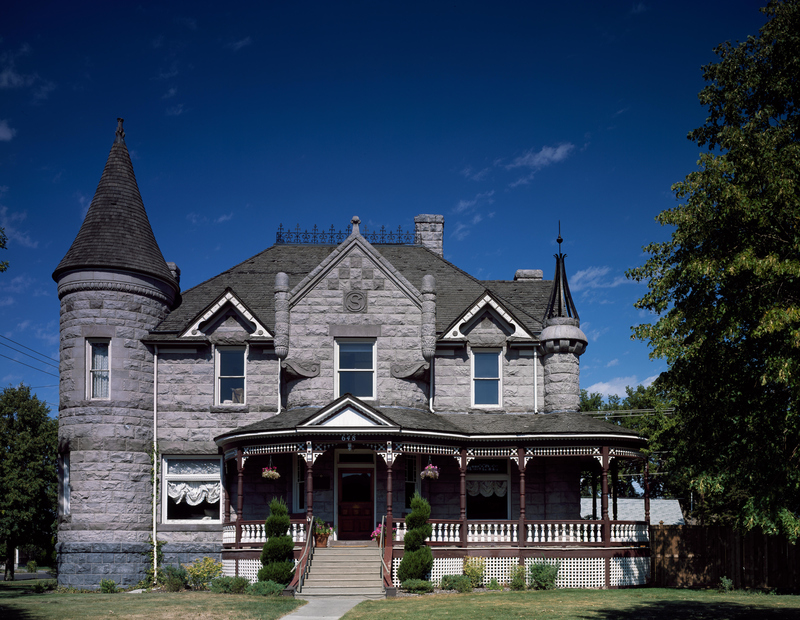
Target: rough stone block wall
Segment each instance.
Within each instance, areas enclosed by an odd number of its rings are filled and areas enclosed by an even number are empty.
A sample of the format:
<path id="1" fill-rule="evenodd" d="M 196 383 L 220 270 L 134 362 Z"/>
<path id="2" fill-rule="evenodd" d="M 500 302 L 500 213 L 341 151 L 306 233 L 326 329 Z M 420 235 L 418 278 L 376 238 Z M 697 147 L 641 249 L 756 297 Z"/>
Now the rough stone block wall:
<path id="1" fill-rule="evenodd" d="M 98 589 L 101 579 L 112 579 L 119 587 L 132 587 L 145 578 L 149 563 L 147 555 L 151 548 L 150 544 L 142 543 L 59 542 L 56 546 L 58 558 L 58 580 L 60 586 L 82 589 Z"/>
<path id="2" fill-rule="evenodd" d="M 291 310 L 290 346 L 288 358 L 302 362 L 320 362 L 320 375 L 316 377 L 289 382 L 287 407 L 321 406 L 334 399 L 334 338 L 329 325 L 358 326 L 380 326 L 380 334 L 377 338 L 377 391 L 376 406 L 400 406 L 423 407 L 427 405 L 426 384 L 417 381 L 398 379 L 391 377 L 391 365 L 395 363 L 408 363 L 423 361 L 421 347 L 421 309 L 400 290 L 377 263 L 356 248 L 347 255 L 308 293 Z M 363 312 L 351 312 L 344 308 L 345 294 L 352 290 L 363 291 L 368 299 Z"/>
<path id="3" fill-rule="evenodd" d="M 543 360 L 544 366 L 545 402 L 544 403 L 545 411 L 577 411 L 580 403 L 579 370 L 579 358 L 573 353 L 553 353 L 545 356 Z"/>
<path id="4" fill-rule="evenodd" d="M 173 543 L 167 543 L 162 549 L 164 554 L 162 566 L 172 565 L 177 566 L 191 563 L 198 559 L 209 557 L 216 561 L 221 561 L 222 553 L 222 546 L 221 542 L 197 542 Z M 218 541 L 222 537 L 218 537 Z"/>

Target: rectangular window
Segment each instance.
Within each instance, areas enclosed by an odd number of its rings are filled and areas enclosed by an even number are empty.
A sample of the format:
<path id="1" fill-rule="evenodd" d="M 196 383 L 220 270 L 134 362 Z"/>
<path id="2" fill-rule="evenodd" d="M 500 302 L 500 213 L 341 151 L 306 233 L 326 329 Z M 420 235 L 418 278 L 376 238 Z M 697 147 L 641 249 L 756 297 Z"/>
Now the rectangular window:
<path id="1" fill-rule="evenodd" d="M 337 339 L 335 343 L 336 353 L 336 397 L 349 393 L 357 397 L 367 399 L 374 399 L 376 390 L 375 382 L 376 352 L 375 340 L 369 339 Z"/>
<path id="2" fill-rule="evenodd" d="M 419 456 L 406 455 L 405 460 L 405 500 L 404 505 L 407 510 L 411 510 L 411 500 L 415 492 L 419 490 L 421 479 L 419 473 Z"/>
<path id="3" fill-rule="evenodd" d="M 58 466 L 58 490 L 59 510 L 61 517 L 70 515 L 70 460 L 69 453 L 63 453 L 59 455 Z"/>
<path id="4" fill-rule="evenodd" d="M 295 455 L 293 457 L 295 462 L 293 486 L 293 512 L 301 512 L 305 511 L 306 488 L 306 467 L 303 459 Z"/>
<path id="5" fill-rule="evenodd" d="M 245 361 L 246 349 L 242 347 L 217 347 L 216 352 L 216 360 L 217 382 L 216 389 L 218 405 L 245 404 Z"/>
<path id="6" fill-rule="evenodd" d="M 501 350 L 472 350 L 472 405 L 478 407 L 492 407 L 501 405 Z"/>
<path id="7" fill-rule="evenodd" d="M 110 340 L 106 339 L 102 340 L 97 339 L 87 340 L 87 394 L 90 399 L 110 399 Z"/>
<path id="8" fill-rule="evenodd" d="M 221 522 L 222 461 L 220 457 L 165 457 L 163 464 L 163 522 L 191 522 L 200 521 Z"/>

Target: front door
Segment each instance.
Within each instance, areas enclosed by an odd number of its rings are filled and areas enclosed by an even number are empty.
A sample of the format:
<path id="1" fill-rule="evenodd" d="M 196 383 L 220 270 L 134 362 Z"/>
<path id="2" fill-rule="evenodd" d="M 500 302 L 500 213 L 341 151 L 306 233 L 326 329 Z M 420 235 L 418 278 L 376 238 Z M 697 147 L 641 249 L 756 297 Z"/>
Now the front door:
<path id="1" fill-rule="evenodd" d="M 373 469 L 347 469 L 341 468 L 339 472 L 338 489 L 338 540 L 367 540 L 372 531 L 374 522 L 373 507 L 374 503 L 373 492 Z"/>

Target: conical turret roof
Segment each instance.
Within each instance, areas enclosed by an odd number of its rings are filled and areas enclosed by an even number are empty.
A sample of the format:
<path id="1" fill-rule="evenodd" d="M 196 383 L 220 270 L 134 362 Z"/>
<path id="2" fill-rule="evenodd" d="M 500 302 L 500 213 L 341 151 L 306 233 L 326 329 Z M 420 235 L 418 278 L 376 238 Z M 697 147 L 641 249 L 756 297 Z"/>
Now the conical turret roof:
<path id="1" fill-rule="evenodd" d="M 113 268 L 136 272 L 158 278 L 179 290 L 179 286 L 168 267 L 155 238 L 142 201 L 125 141 L 122 126 L 123 119 L 118 119 L 116 136 L 95 194 L 83 223 L 74 242 L 54 272 L 52 277 L 57 281 L 65 272 L 78 269 L 94 269 Z"/>
<path id="2" fill-rule="evenodd" d="M 579 323 L 580 319 L 571 296 L 566 274 L 565 265 L 565 261 L 566 255 L 561 253 L 561 244 L 563 241 L 559 229 L 559 234 L 557 240 L 559 247 L 559 253 L 553 257 L 556 258 L 556 267 L 552 292 L 550 298 L 543 320 L 545 324 L 550 319 L 560 319 L 567 318 L 575 320 Z"/>

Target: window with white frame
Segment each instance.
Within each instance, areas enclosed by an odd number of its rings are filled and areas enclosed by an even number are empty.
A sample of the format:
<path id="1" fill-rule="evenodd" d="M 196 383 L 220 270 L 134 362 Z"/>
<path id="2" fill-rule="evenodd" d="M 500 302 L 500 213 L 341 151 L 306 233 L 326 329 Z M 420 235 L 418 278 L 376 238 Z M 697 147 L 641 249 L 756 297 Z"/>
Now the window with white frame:
<path id="1" fill-rule="evenodd" d="M 173 522 L 191 522 L 200 521 L 221 522 L 222 464 L 221 457 L 176 456 L 163 459 L 163 508 L 162 521 L 166 523 Z"/>
<path id="2" fill-rule="evenodd" d="M 376 343 L 374 339 L 336 339 L 335 344 L 335 358 L 336 374 L 335 397 L 349 393 L 357 397 L 367 399 L 374 399 L 376 391 Z"/>
<path id="3" fill-rule="evenodd" d="M 293 495 L 292 508 L 293 512 L 305 512 L 306 488 L 306 467 L 303 459 L 293 454 L 294 464 Z"/>
<path id="4" fill-rule="evenodd" d="M 246 402 L 245 395 L 245 388 L 246 382 L 245 367 L 246 347 L 216 347 L 216 383 L 217 405 L 243 404 Z"/>
<path id="5" fill-rule="evenodd" d="M 59 511 L 61 517 L 71 515 L 70 498 L 70 458 L 69 453 L 63 453 L 59 455 L 58 464 L 58 489 Z"/>
<path id="6" fill-rule="evenodd" d="M 87 383 L 86 390 L 88 399 L 110 399 L 110 339 L 89 339 L 87 342 L 87 368 L 88 370 L 86 379 Z"/>
<path id="7" fill-rule="evenodd" d="M 502 382 L 501 377 L 501 349 L 473 349 L 471 357 L 472 371 L 472 405 L 478 407 L 501 407 Z"/>

